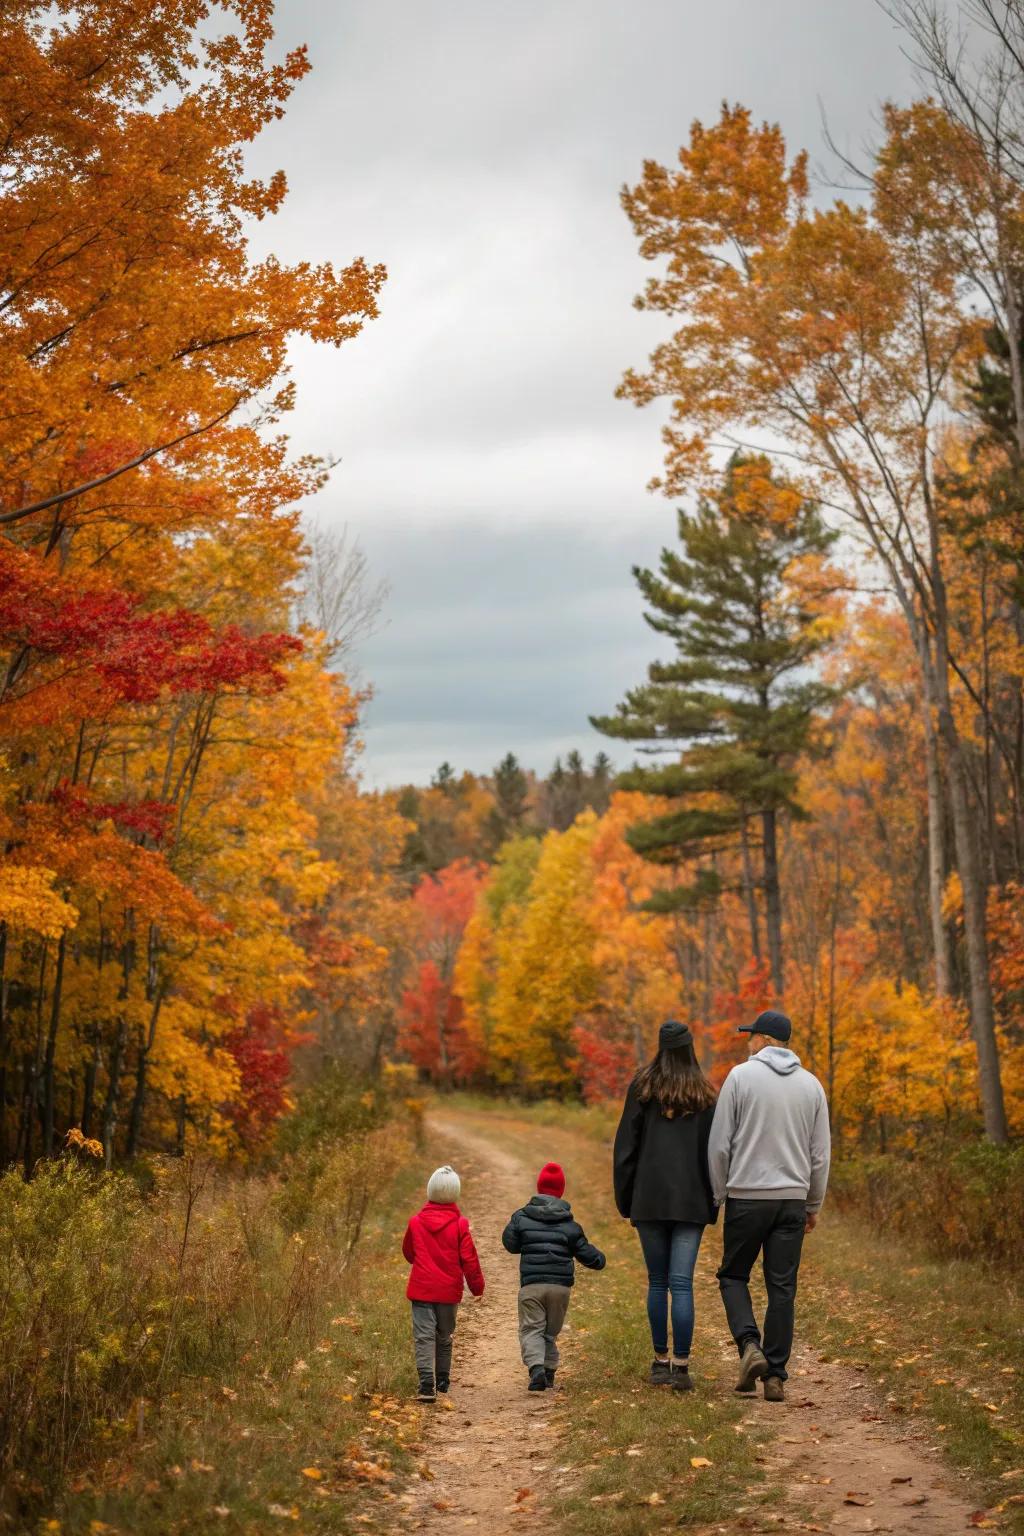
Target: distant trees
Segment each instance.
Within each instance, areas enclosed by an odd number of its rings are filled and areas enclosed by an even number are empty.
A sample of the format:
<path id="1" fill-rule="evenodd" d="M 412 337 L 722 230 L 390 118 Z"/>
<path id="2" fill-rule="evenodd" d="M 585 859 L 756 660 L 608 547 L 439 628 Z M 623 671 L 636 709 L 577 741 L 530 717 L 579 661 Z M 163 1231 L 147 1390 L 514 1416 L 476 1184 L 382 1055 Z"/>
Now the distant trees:
<path id="1" fill-rule="evenodd" d="M 411 984 L 402 995 L 402 1022 L 396 1045 L 432 1080 L 445 1087 L 468 1080 L 483 1066 L 483 1057 L 465 1026 L 463 1004 L 453 991 L 454 971 L 463 933 L 473 913 L 482 882 L 483 869 L 461 859 L 434 875 L 426 875 L 419 883 L 412 899 L 416 919 L 410 942 L 418 959 Z"/>
<path id="2" fill-rule="evenodd" d="M 515 753 L 508 752 L 487 776 L 458 771 L 446 760 L 435 771 L 427 788 L 409 785 L 398 791 L 398 810 L 413 824 L 406 843 L 405 864 L 412 879 L 426 872 L 435 873 L 459 859 L 490 860 L 505 841 L 518 836 L 538 837 L 549 829 L 566 830 L 580 813 L 589 808 L 602 815 L 611 799 L 614 768 L 607 754 L 598 750 L 588 768 L 580 752 L 574 749 L 563 760 L 558 757 L 546 779 L 523 767 Z"/>

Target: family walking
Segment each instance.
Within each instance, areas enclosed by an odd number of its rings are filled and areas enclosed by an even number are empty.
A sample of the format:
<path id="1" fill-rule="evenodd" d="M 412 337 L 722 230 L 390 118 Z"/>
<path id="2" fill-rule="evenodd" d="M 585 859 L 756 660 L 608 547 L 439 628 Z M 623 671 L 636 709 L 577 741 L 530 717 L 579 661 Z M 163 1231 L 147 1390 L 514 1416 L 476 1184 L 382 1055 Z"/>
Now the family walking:
<path id="1" fill-rule="evenodd" d="M 637 1228 L 648 1276 L 647 1307 L 653 1350 L 650 1381 L 684 1392 L 693 1389 L 688 1366 L 694 1331 L 693 1275 L 705 1227 L 725 1211 L 723 1253 L 718 1278 L 729 1327 L 740 1355 L 736 1391 L 750 1394 L 761 1379 L 766 1401 L 781 1402 L 793 1340 L 795 1299 L 803 1236 L 814 1227 L 824 1197 L 830 1158 L 828 1107 L 822 1086 L 787 1045 L 793 1028 L 786 1015 L 769 1009 L 740 1030 L 749 1035 L 749 1060 L 731 1070 L 718 1096 L 699 1066 L 690 1029 L 674 1020 L 661 1025 L 657 1055 L 629 1086 L 614 1145 L 613 1174 L 617 1210 Z M 565 1322 L 577 1262 L 599 1271 L 606 1258 L 587 1238 L 564 1197 L 565 1177 L 558 1164 L 547 1163 L 538 1177 L 537 1193 L 511 1217 L 501 1238 L 507 1251 L 520 1256 L 519 1339 L 530 1392 L 553 1388 L 559 1358 L 556 1340 Z M 409 1222 L 402 1250 L 412 1267 L 408 1287 L 421 1401 L 430 1402 L 450 1388 L 452 1341 L 464 1284 L 481 1296 L 485 1282 L 468 1223 L 459 1210 L 460 1180 L 447 1165 L 430 1176 L 427 1204 Z M 768 1299 L 763 1331 L 757 1326 L 749 1289 L 750 1273 L 760 1255 Z"/>
<path id="2" fill-rule="evenodd" d="M 784 1013 L 765 1011 L 741 1031 L 749 1034 L 749 1059 L 729 1072 L 718 1099 L 698 1065 L 690 1029 L 672 1021 L 661 1026 L 658 1054 L 630 1085 L 615 1141 L 614 1182 L 617 1208 L 637 1227 L 648 1272 L 648 1308 L 654 1356 L 650 1379 L 686 1392 L 691 1386 L 688 1367 L 694 1329 L 693 1274 L 704 1229 L 725 1209 L 723 1256 L 718 1278 L 730 1330 L 741 1355 L 736 1390 L 750 1393 L 762 1379 L 765 1399 L 782 1402 L 793 1338 L 797 1277 L 804 1234 L 814 1227 L 826 1190 L 830 1153 L 828 1109 L 823 1087 L 787 1046 L 792 1025 Z M 755 1319 L 749 1288 L 750 1272 L 760 1254 L 768 1299 L 763 1335 Z M 671 1300 L 672 1355 L 668 1339 L 668 1296 Z"/>

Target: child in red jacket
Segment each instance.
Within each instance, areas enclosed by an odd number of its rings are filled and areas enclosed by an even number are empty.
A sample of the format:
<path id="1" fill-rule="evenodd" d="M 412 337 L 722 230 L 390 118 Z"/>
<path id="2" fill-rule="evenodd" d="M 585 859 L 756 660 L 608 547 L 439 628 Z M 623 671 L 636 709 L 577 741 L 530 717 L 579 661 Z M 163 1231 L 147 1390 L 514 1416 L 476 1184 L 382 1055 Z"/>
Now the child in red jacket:
<path id="1" fill-rule="evenodd" d="M 428 1203 L 410 1219 L 403 1243 L 403 1255 L 412 1267 L 406 1294 L 412 1305 L 413 1338 L 419 1381 L 418 1401 L 435 1402 L 436 1392 L 447 1393 L 450 1385 L 452 1340 L 456 1324 L 457 1308 L 462 1298 L 465 1278 L 474 1297 L 482 1295 L 485 1283 L 467 1219 L 462 1216 L 456 1203 L 461 1191 L 460 1178 L 447 1164 L 433 1172 L 427 1186 Z"/>

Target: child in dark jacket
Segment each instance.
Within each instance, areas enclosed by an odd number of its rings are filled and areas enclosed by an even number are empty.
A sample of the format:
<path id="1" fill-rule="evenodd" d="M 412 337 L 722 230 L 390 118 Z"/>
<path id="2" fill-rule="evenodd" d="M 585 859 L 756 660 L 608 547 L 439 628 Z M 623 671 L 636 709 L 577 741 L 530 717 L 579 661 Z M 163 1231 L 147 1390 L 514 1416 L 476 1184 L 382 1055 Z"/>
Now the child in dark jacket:
<path id="1" fill-rule="evenodd" d="M 428 1203 L 409 1220 L 403 1244 L 403 1255 L 412 1266 L 406 1294 L 412 1305 L 413 1340 L 419 1380 L 418 1401 L 435 1402 L 436 1392 L 447 1393 L 450 1387 L 452 1341 L 465 1280 L 474 1296 L 482 1296 L 485 1284 L 468 1221 L 461 1214 L 457 1202 L 461 1189 L 460 1178 L 448 1164 L 433 1172 L 427 1186 Z"/>
<path id="2" fill-rule="evenodd" d="M 581 1226 L 574 1220 L 569 1203 L 564 1199 L 565 1177 L 560 1165 L 548 1162 L 541 1171 L 537 1183 L 538 1192 L 526 1206 L 515 1212 L 504 1230 L 502 1240 L 507 1251 L 520 1255 L 519 1336 L 523 1361 L 529 1371 L 529 1391 L 541 1391 L 554 1387 L 559 1355 L 556 1340 L 564 1324 L 575 1276 L 575 1260 L 596 1271 L 605 1267 L 605 1255 L 588 1241 Z"/>

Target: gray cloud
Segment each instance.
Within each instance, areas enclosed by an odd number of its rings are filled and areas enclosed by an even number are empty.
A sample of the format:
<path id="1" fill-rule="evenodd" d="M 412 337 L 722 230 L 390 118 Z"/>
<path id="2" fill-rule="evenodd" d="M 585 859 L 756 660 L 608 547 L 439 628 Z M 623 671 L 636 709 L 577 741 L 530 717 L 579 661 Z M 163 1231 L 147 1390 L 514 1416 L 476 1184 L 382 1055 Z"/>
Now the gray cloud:
<path id="1" fill-rule="evenodd" d="M 711 8 L 690 0 L 357 0 L 279 0 L 278 37 L 282 48 L 308 41 L 315 70 L 297 91 L 286 117 L 253 150 L 254 172 L 285 165 L 292 190 L 282 216 L 255 231 L 256 245 L 289 259 L 384 260 L 390 271 L 379 320 L 339 352 L 301 344 L 293 354 L 300 403 L 290 426 L 297 448 L 341 455 L 341 464 L 315 508 L 319 517 L 349 523 L 392 588 L 388 626 L 364 647 L 360 665 L 377 689 L 367 729 L 366 774 L 374 783 L 426 777 L 444 756 L 460 767 L 487 768 L 510 746 L 538 769 L 573 744 L 591 752 L 602 744 L 585 723 L 588 711 L 611 707 L 653 653 L 629 571 L 673 534 L 673 510 L 643 490 L 660 461 L 659 411 L 639 412 L 612 397 L 623 368 L 643 361 L 662 324 L 630 307 L 646 273 L 617 200 L 620 185 L 638 176 L 644 157 L 671 159 L 695 117 L 714 118 L 722 98 L 744 101 L 758 117 L 780 120 L 791 144 L 822 156 L 821 105 L 839 144 L 856 151 L 872 133 L 880 101 L 910 91 L 909 71 L 892 24 L 873 0 L 726 0 Z"/>

